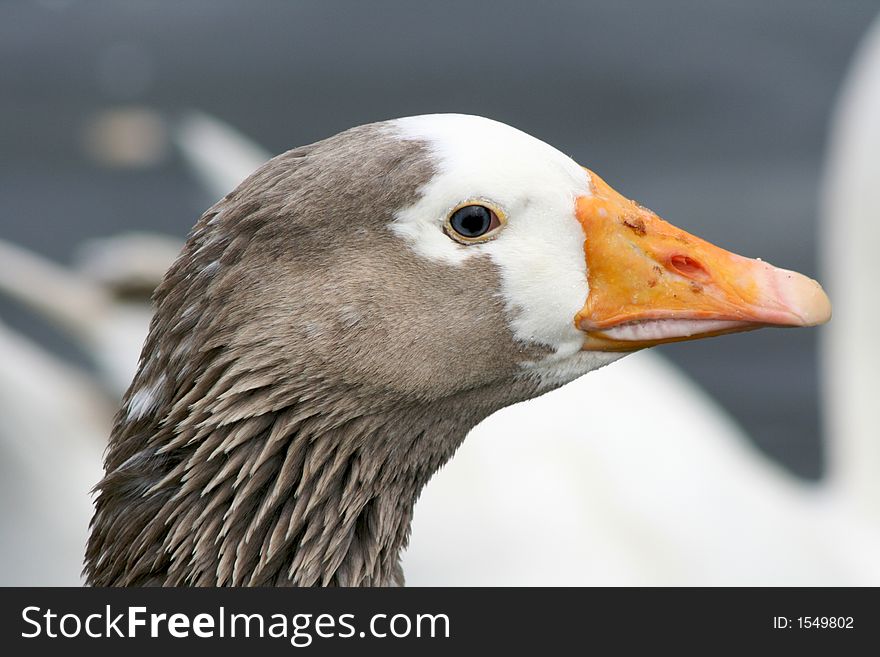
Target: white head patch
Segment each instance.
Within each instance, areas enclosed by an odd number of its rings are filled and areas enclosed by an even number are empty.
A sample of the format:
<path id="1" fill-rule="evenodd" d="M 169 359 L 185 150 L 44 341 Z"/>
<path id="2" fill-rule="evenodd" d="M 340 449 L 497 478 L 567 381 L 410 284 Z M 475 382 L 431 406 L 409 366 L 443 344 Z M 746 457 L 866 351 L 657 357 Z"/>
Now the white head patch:
<path id="1" fill-rule="evenodd" d="M 393 228 L 422 257 L 463 267 L 471 256 L 489 255 L 501 273 L 501 294 L 511 320 L 511 330 L 519 341 L 551 347 L 555 353 L 540 362 L 525 367 L 549 386 L 556 386 L 620 357 L 616 354 L 581 351 L 584 335 L 574 327 L 574 317 L 585 303 L 588 293 L 583 230 L 575 215 L 575 198 L 590 194 L 588 173 L 570 158 L 540 140 L 504 124 L 481 117 L 455 114 L 439 114 L 404 118 L 389 122 L 398 138 L 425 141 L 436 160 L 438 172 L 423 189 L 420 200 L 397 214 Z M 449 214 L 456 206 L 471 200 L 487 200 L 502 210 L 508 221 L 496 238 L 483 243 L 464 245 L 449 238 L 442 229 Z"/>

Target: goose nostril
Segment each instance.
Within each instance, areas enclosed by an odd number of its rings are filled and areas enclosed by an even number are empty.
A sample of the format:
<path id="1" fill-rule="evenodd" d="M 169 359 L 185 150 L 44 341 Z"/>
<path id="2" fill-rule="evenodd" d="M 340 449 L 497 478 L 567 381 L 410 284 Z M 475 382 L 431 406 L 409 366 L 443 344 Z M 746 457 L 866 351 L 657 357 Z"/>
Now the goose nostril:
<path id="1" fill-rule="evenodd" d="M 705 281 L 710 280 L 711 276 L 704 266 L 698 260 L 686 255 L 672 255 L 669 260 L 669 267 L 677 273 L 689 279 Z"/>

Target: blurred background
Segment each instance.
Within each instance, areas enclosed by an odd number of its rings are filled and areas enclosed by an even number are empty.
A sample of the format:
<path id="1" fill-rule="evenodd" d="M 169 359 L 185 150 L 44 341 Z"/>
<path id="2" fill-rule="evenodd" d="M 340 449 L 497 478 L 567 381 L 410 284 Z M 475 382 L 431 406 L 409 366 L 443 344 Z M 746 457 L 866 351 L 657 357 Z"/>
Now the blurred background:
<path id="1" fill-rule="evenodd" d="M 462 112 L 494 117 L 547 141 L 668 220 L 725 248 L 824 280 L 818 256 L 829 236 L 818 228 L 831 117 L 856 47 L 880 8 L 876 0 L 708 2 L 704 0 L 592 2 L 231 2 L 222 0 L 175 2 L 41 0 L 0 4 L 0 237 L 7 245 L 0 250 L 0 359 L 0 409 L 10 418 L 0 430 L 0 474 L 3 478 L 0 583 L 71 583 L 77 576 L 57 553 L 75 553 L 85 506 L 68 511 L 60 501 L 78 493 L 70 470 L 94 473 L 112 408 L 131 374 L 149 314 L 143 301 L 197 217 L 261 157 L 327 137 L 356 124 L 419 113 Z M 828 479 L 828 423 L 823 412 L 818 330 L 769 330 L 662 347 L 664 373 L 651 381 L 658 396 L 681 385 L 716 416 L 755 464 L 808 496 Z M 719 580 L 669 577 L 597 581 L 699 583 Z M 631 446 L 619 471 L 632 473 L 640 451 Z M 709 494 L 709 518 L 724 516 L 724 506 Z M 60 463 L 62 474 L 48 474 L 51 462 Z"/>

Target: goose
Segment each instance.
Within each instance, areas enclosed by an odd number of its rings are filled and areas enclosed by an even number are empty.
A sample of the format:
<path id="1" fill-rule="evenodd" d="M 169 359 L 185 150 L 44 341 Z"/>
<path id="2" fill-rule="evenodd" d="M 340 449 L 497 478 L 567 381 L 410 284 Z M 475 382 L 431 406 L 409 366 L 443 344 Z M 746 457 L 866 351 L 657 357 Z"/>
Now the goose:
<path id="1" fill-rule="evenodd" d="M 818 283 L 804 276 L 729 253 L 668 224 L 547 144 L 505 125 L 480 117 L 453 114 L 411 117 L 353 128 L 316 144 L 294 149 L 269 161 L 202 216 L 154 296 L 155 312 L 135 375 L 113 424 L 86 552 L 86 576 L 91 585 L 403 585 L 400 554 L 406 544 L 415 500 L 434 472 L 450 458 L 470 428 L 498 409 L 545 393 L 637 350 L 660 344 L 771 326 L 816 326 L 830 319 L 830 303 Z"/>
<path id="2" fill-rule="evenodd" d="M 409 581 L 416 583 L 581 583 L 638 581 L 648 572 L 673 577 L 649 549 L 636 554 L 602 518 L 623 516 L 603 482 L 617 472 L 628 479 L 615 485 L 624 490 L 638 490 L 641 473 L 636 464 L 610 460 L 605 453 L 632 453 L 629 443 L 642 434 L 663 434 L 662 442 L 669 451 L 694 454 L 705 464 L 699 450 L 720 442 L 736 443 L 736 428 L 706 396 L 656 353 L 643 352 L 619 365 L 568 386 L 568 394 L 583 394 L 602 401 L 590 409 L 591 431 L 579 436 L 553 426 L 553 441 L 536 441 L 523 422 L 507 423 L 503 412 L 482 423 L 423 493 L 414 511 L 415 531 L 402 561 Z M 64 267 L 0 239 L 0 289 L 38 313 L 80 345 L 95 367 L 82 372 L 9 330 L 0 331 L 0 351 L 13 366 L 6 370 L 10 379 L 0 381 L 0 409 L 7 420 L 0 429 L 5 463 L 17 464 L 3 480 L 6 499 L 22 498 L 21 491 L 54 491 L 53 495 L 25 496 L 32 504 L 17 506 L 6 514 L 6 531 L 16 539 L 4 541 L 4 584 L 79 584 L 78 550 L 70 547 L 84 544 L 91 506 L 85 493 L 97 478 L 93 474 L 113 418 L 108 406 L 117 403 L 131 379 L 150 319 L 149 296 L 181 249 L 177 239 L 150 233 L 128 233 L 84 242 L 74 252 L 75 269 Z M 208 194 L 221 197 L 271 157 L 267 152 L 220 119 L 199 111 L 189 111 L 172 127 L 177 147 Z M 619 399 L 641 394 L 652 403 L 650 418 L 619 424 Z M 590 477 L 589 500 L 555 489 L 585 479 L 576 468 L 592 463 L 602 467 L 603 478 Z M 565 531 L 565 558 L 518 563 L 515 555 L 531 550 L 549 556 L 559 544 L 560 531 Z M 564 418 L 570 402 L 552 395 L 542 397 L 540 416 Z M 553 473 L 552 486 L 534 487 L 536 466 Z M 590 452 L 590 440 L 607 431 L 615 440 L 601 442 L 607 452 Z M 679 417 L 687 417 L 690 434 L 702 439 L 683 446 Z M 676 486 L 693 490 L 692 470 L 684 469 L 676 476 Z M 541 521 L 554 531 L 522 533 L 524 523 L 536 528 Z M 65 411 L 48 416 L 36 409 L 66 404 Z M 49 439 L 34 461 L 34 444 Z M 731 455 L 724 452 L 725 469 L 730 472 Z M 504 448 L 494 450 L 494 440 L 504 439 Z M 523 479 L 532 481 L 532 488 L 523 491 Z M 506 554 L 507 561 L 483 556 Z M 597 501 L 604 513 L 595 517 Z M 596 390 L 581 390 L 584 382 Z M 467 531 L 466 541 L 455 537 Z"/>
<path id="3" fill-rule="evenodd" d="M 861 517 L 841 526 L 840 500 L 822 495 L 823 487 L 799 480 L 768 459 L 727 413 L 689 377 L 655 350 L 645 350 L 540 397 L 496 412 L 473 429 L 451 460 L 434 475 L 416 502 L 410 542 L 401 559 L 408 583 L 418 585 L 638 585 L 835 584 L 880 581 L 880 576 L 870 556 L 877 542 Z M 234 128 L 208 113 L 190 110 L 179 120 L 173 132 L 180 153 L 209 195 L 222 196 L 271 157 L 269 153 Z M 642 413 L 628 414 L 631 398 L 641 399 Z M 826 537 L 847 534 L 846 549 Z M 590 415 L 588 427 L 579 419 L 582 405 Z"/>

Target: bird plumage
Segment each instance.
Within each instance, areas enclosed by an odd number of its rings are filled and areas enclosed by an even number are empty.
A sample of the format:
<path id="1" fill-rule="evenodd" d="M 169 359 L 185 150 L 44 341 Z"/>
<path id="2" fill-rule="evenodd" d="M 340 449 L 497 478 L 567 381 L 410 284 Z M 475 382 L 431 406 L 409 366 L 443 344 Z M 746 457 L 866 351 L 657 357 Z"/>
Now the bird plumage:
<path id="1" fill-rule="evenodd" d="M 449 264 L 420 262 L 384 228 L 389 217 L 379 209 L 405 205 L 433 173 L 419 142 L 383 138 L 370 126 L 282 155 L 257 172 L 202 217 L 154 297 L 156 311 L 136 375 L 114 425 L 87 555 L 88 580 L 94 584 L 400 584 L 399 551 L 406 541 L 412 504 L 431 474 L 449 458 L 470 427 L 497 408 L 533 395 L 537 384 L 529 378 L 499 389 L 492 384 L 513 377 L 518 361 L 531 353 L 497 328 L 506 322 L 488 261 L 470 269 L 483 278 L 479 288 L 453 274 Z M 466 326 L 458 319 L 477 294 L 481 312 Z M 389 172 L 394 185 L 374 185 L 376 171 Z M 474 343 L 473 334 L 496 334 L 493 343 Z M 414 336 L 426 330 L 432 335 L 430 350 Z"/>
<path id="2" fill-rule="evenodd" d="M 155 312 L 136 374 L 112 430 L 86 556 L 87 581 L 96 585 L 402 585 L 400 554 L 407 542 L 413 505 L 433 473 L 450 458 L 470 428 L 499 408 L 545 393 L 649 343 L 602 334 L 615 322 L 652 321 L 658 341 L 694 337 L 722 309 L 737 331 L 768 323 L 808 325 L 821 322 L 830 310 L 819 286 L 800 275 L 729 254 L 663 222 L 554 149 L 519 131 L 479 117 L 432 115 L 358 127 L 270 160 L 202 216 L 154 296 Z M 502 217 L 487 238 L 471 241 L 455 238 L 447 219 L 461 204 L 487 203 Z M 638 315 L 626 307 L 592 307 L 584 245 L 590 244 L 589 265 L 607 267 L 599 289 L 639 295 Z M 648 280 L 612 274 L 616 255 L 654 264 Z M 614 239 L 584 239 L 594 224 Z M 691 247 L 705 263 L 676 254 Z M 677 335 L 682 318 L 688 319 L 688 334 Z M 689 275 L 699 276 L 704 285 L 687 285 Z M 616 321 L 609 312 L 629 311 Z"/>

